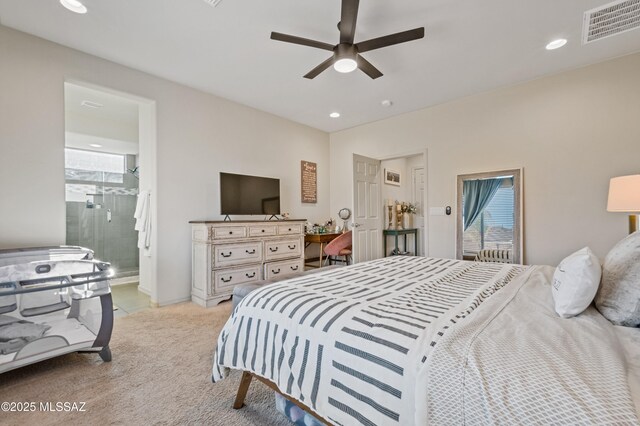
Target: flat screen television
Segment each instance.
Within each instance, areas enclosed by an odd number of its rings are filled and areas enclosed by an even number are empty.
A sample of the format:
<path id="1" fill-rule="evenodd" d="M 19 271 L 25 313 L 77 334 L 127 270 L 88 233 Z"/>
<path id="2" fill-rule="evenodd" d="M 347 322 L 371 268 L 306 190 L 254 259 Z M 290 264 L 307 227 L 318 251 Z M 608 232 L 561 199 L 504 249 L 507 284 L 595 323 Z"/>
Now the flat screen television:
<path id="1" fill-rule="evenodd" d="M 221 215 L 280 215 L 280 179 L 226 173 L 220 172 L 220 179 Z"/>

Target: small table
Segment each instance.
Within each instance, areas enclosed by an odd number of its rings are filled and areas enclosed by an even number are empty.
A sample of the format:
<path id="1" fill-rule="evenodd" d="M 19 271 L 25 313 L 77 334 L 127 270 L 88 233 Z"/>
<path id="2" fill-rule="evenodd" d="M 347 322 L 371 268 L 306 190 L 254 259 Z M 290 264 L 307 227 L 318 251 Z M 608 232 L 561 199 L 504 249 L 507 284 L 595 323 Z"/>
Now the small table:
<path id="1" fill-rule="evenodd" d="M 343 234 L 341 233 L 331 233 L 317 234 L 305 234 L 305 248 L 309 246 L 310 244 L 315 243 L 320 245 L 319 265 L 318 268 L 322 267 L 324 251 L 324 245 L 328 243 Z M 316 267 L 312 265 L 306 264 L 307 266 Z"/>
<path id="2" fill-rule="evenodd" d="M 415 254 L 417 257 L 418 249 L 418 241 L 417 236 L 418 228 L 413 228 L 409 229 L 387 229 L 383 230 L 384 248 L 384 256 L 387 257 L 388 256 L 387 249 L 387 236 L 395 236 L 395 252 L 399 253 L 398 238 L 400 235 L 404 235 L 404 250 L 407 251 L 407 235 L 413 235 L 414 239 Z"/>

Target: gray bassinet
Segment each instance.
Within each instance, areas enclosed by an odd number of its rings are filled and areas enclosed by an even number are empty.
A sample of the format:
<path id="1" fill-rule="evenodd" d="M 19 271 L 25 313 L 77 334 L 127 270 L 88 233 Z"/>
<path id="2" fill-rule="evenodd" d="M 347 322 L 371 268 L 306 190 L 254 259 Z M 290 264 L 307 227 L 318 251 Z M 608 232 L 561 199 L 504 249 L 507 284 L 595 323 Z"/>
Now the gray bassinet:
<path id="1" fill-rule="evenodd" d="M 92 251 L 81 247 L 60 246 L 28 249 L 0 250 L 0 373 L 45 359 L 73 352 L 97 352 L 104 361 L 111 361 L 111 354 L 108 346 L 113 326 L 113 311 L 109 280 L 112 274 L 109 264 L 94 260 Z"/>

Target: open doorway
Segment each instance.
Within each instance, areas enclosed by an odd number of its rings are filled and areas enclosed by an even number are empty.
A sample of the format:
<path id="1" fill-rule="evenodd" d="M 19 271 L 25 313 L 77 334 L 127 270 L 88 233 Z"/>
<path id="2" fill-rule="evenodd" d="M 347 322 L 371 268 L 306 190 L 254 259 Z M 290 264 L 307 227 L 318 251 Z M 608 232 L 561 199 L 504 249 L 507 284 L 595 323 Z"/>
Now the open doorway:
<path id="1" fill-rule="evenodd" d="M 112 281 L 114 302 L 120 314 L 126 314 L 150 307 L 151 293 L 148 282 L 142 286 L 141 275 L 141 264 L 145 256 L 140 249 L 134 214 L 146 172 L 141 156 L 141 136 L 151 123 L 140 123 L 144 116 L 144 105 L 134 98 L 80 83 L 66 82 L 64 86 L 65 96 L 65 185 L 66 217 L 66 244 L 86 247 L 93 250 L 97 259 L 111 263 L 116 275 Z"/>
<path id="2" fill-rule="evenodd" d="M 427 153 L 425 151 L 390 157 L 372 158 L 354 154 L 353 170 L 354 184 L 353 194 L 354 240 L 353 244 L 354 260 L 360 262 L 396 254 L 406 254 L 424 256 L 428 254 L 427 217 L 425 213 L 427 209 L 426 178 L 427 174 Z M 412 206 L 411 213 L 405 213 L 402 225 L 398 225 L 396 203 Z M 389 219 L 389 208 L 392 204 L 392 217 Z"/>

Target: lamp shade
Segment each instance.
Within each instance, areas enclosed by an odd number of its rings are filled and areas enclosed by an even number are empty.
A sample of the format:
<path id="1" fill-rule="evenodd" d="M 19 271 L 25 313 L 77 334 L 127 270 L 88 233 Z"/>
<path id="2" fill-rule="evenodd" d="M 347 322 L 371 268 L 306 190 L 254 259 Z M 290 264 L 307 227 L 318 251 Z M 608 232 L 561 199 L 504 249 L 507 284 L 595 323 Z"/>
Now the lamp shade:
<path id="1" fill-rule="evenodd" d="M 627 212 L 629 213 L 640 212 L 640 175 L 631 175 L 612 178 L 610 181 L 607 210 L 611 212 Z"/>

